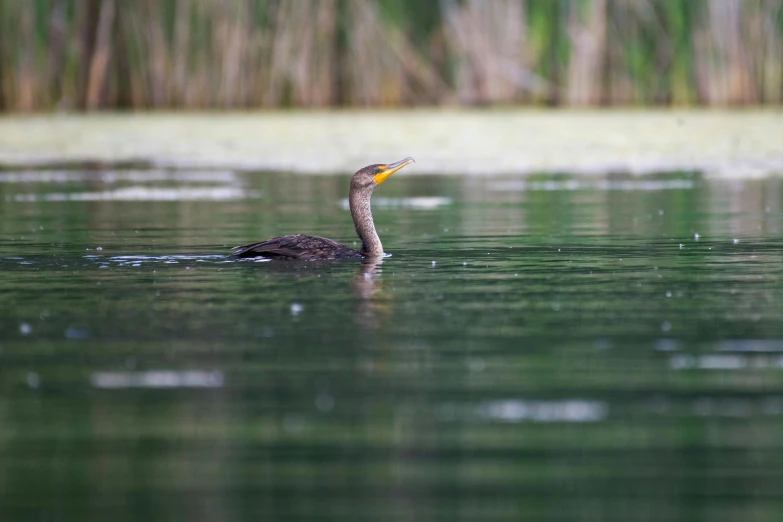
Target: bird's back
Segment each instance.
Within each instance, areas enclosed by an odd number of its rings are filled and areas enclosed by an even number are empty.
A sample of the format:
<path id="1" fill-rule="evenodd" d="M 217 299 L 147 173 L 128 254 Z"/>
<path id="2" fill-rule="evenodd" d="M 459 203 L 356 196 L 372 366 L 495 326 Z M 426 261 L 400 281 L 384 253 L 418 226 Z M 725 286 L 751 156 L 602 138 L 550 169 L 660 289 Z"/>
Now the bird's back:
<path id="1" fill-rule="evenodd" d="M 359 251 L 326 238 L 301 234 L 296 234 L 271 238 L 261 242 L 238 247 L 233 250 L 232 256 L 236 258 L 245 258 L 260 257 L 284 260 L 317 260 L 359 258 L 364 257 Z"/>

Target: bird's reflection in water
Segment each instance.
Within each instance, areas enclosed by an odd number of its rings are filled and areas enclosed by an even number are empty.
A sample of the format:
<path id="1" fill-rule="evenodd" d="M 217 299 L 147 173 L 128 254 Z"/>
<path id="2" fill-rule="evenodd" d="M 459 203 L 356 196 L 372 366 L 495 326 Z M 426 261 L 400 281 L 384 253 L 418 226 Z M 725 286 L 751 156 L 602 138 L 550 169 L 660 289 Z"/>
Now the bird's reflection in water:
<path id="1" fill-rule="evenodd" d="M 352 281 L 351 286 L 352 292 L 357 300 L 356 320 L 360 327 L 374 329 L 381 327 L 384 322 L 384 318 L 388 317 L 391 311 L 391 300 L 384 295 L 383 289 L 384 285 L 381 279 L 383 256 L 373 257 L 369 256 L 362 261 L 357 274 Z"/>

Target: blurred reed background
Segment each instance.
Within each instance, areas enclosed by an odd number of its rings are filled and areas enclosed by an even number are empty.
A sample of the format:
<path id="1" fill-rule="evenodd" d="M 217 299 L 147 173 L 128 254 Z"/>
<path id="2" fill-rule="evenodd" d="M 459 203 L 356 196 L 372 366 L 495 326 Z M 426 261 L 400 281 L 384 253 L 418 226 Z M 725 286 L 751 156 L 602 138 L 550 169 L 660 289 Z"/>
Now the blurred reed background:
<path id="1" fill-rule="evenodd" d="M 582 106 L 603 105 L 712 105 L 779 104 L 783 96 L 783 0 L 382 0 L 0 0 L 0 111 L 30 111 L 55 109 L 376 106 L 521 104 Z"/>

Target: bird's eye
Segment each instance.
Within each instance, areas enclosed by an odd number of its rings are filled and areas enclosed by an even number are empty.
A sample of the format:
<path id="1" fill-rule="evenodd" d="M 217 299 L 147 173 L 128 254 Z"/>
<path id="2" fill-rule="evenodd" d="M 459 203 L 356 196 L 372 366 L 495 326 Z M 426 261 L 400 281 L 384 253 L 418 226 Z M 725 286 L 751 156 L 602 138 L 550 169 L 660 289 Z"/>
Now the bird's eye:
<path id="1" fill-rule="evenodd" d="M 377 174 L 381 173 L 381 169 L 380 167 L 376 167 L 375 170 L 375 174 Z"/>

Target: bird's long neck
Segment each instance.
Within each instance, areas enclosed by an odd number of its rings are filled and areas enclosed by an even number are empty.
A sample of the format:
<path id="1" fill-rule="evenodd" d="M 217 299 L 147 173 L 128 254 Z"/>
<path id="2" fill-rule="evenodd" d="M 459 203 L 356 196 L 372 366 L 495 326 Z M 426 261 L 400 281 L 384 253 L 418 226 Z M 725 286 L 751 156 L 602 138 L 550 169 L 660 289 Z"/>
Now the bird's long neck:
<path id="1" fill-rule="evenodd" d="M 365 255 L 378 255 L 383 254 L 383 247 L 374 225 L 371 209 L 371 194 L 364 193 L 357 191 L 352 191 L 349 195 L 349 204 L 356 231 L 362 242 L 362 246 L 361 253 Z"/>

